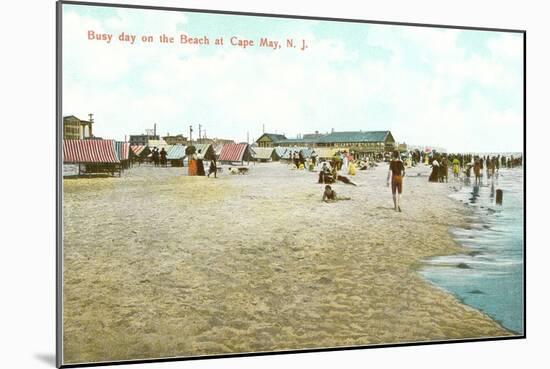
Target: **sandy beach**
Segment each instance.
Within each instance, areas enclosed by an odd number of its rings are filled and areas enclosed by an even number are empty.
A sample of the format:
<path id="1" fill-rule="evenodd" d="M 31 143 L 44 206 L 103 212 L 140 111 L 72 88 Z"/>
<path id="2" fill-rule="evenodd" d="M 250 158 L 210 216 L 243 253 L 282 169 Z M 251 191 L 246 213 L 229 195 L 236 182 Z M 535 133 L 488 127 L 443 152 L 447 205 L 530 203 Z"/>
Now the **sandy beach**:
<path id="1" fill-rule="evenodd" d="M 428 167 L 407 169 L 404 185 L 402 213 L 394 212 L 390 189 L 386 186 L 387 164 L 358 174 L 352 178 L 358 187 L 338 183 L 333 187 L 339 195 L 352 197 L 349 201 L 326 203 L 321 202 L 322 185 L 317 184 L 317 173 L 289 169 L 287 165 L 279 163 L 251 164 L 248 175 L 228 175 L 226 170 L 216 179 L 183 175 L 187 168 L 156 168 L 146 165 L 125 171 L 120 178 L 90 178 L 64 179 L 64 261 L 63 334 L 65 363 L 217 354 L 503 336 L 511 334 L 486 315 L 468 306 L 422 278 L 417 271 L 426 258 L 465 251 L 451 238 L 449 227 L 463 226 L 467 208 L 448 197 L 449 184 L 427 182 Z"/>

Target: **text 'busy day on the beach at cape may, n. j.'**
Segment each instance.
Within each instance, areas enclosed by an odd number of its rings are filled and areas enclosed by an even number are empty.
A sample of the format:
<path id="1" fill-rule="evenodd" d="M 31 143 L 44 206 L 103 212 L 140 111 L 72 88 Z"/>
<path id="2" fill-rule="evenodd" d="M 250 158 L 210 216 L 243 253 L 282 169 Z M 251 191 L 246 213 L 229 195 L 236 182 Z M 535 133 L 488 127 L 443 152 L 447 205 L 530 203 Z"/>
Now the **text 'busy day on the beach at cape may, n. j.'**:
<path id="1" fill-rule="evenodd" d="M 230 46 L 244 49 L 257 47 L 277 50 L 285 48 L 288 49 L 296 49 L 300 51 L 304 51 L 309 47 L 305 39 L 286 38 L 284 41 L 263 37 L 257 39 L 253 39 L 235 36 L 210 38 L 206 35 L 199 37 L 194 37 L 183 33 L 178 35 L 177 37 L 169 35 L 163 33 L 157 36 L 147 35 L 140 35 L 130 34 L 123 32 L 114 37 L 113 33 L 102 33 L 91 30 L 87 30 L 87 40 L 102 42 L 109 44 L 116 42 L 132 45 L 139 43 L 146 44 L 152 44 L 156 43 L 165 44 L 197 45 L 204 46 Z"/>

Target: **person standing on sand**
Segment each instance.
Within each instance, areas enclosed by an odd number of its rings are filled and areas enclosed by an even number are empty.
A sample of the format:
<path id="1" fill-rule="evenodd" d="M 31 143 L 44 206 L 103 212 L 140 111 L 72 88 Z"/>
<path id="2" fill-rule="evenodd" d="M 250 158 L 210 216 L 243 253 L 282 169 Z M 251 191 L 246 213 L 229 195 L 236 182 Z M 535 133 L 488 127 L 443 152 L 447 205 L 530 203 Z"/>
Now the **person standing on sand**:
<path id="1" fill-rule="evenodd" d="M 447 183 L 448 181 L 448 161 L 446 156 L 445 156 L 441 159 L 441 163 L 439 173 L 439 181 Z"/>
<path id="2" fill-rule="evenodd" d="M 346 151 L 345 150 L 342 154 L 342 162 L 341 169 L 343 173 L 346 173 L 348 170 L 348 165 L 349 161 L 348 156 Z"/>
<path id="3" fill-rule="evenodd" d="M 161 166 L 166 167 L 167 165 L 167 153 L 164 147 L 163 147 L 160 152 L 160 160 Z"/>
<path id="4" fill-rule="evenodd" d="M 460 164 L 460 162 L 458 158 L 454 158 L 452 163 L 453 165 L 453 170 L 454 178 L 457 179 L 459 178 Z"/>
<path id="5" fill-rule="evenodd" d="M 205 176 L 204 163 L 204 154 L 202 154 L 201 149 L 199 149 L 197 155 L 196 153 L 197 167 L 197 175 L 200 176 Z"/>
<path id="6" fill-rule="evenodd" d="M 214 178 L 217 178 L 217 166 L 215 158 L 210 161 L 209 169 L 207 177 L 210 177 L 211 174 L 214 173 Z"/>
<path id="7" fill-rule="evenodd" d="M 310 156 L 314 167 L 318 166 L 317 165 L 317 156 L 318 156 L 316 152 L 314 150 L 312 151 Z"/>
<path id="8" fill-rule="evenodd" d="M 153 163 L 155 167 L 159 166 L 159 152 L 157 147 L 154 147 L 152 153 L 152 157 Z"/>
<path id="9" fill-rule="evenodd" d="M 387 185 L 389 188 L 390 182 L 390 176 L 391 178 L 391 182 L 392 194 L 394 206 L 394 210 L 401 212 L 401 206 L 400 208 L 402 190 L 403 186 L 403 178 L 405 174 L 405 169 L 402 161 L 400 160 L 398 151 L 394 151 L 393 158 L 390 162 L 387 180 Z"/>
<path id="10" fill-rule="evenodd" d="M 431 165 L 432 167 L 432 171 L 429 177 L 429 181 L 432 182 L 438 182 L 439 180 L 439 163 L 436 158 L 434 158 Z"/>

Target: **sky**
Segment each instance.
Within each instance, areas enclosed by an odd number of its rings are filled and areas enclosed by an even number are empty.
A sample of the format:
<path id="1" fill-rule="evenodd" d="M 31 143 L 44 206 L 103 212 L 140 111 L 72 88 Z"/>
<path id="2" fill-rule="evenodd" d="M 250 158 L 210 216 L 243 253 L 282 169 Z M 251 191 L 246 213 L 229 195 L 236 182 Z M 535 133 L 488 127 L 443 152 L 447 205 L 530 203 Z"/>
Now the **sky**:
<path id="1" fill-rule="evenodd" d="M 238 142 L 257 139 L 263 132 L 282 133 L 291 139 L 303 133 L 363 130 L 390 130 L 397 141 L 415 145 L 441 147 L 450 152 L 521 152 L 523 147 L 523 34 L 516 33 L 278 18 L 118 8 L 63 4 L 62 43 L 63 116 L 74 115 L 84 120 L 94 113 L 94 135 L 123 140 L 131 134 L 142 134 L 156 123 L 159 135 L 189 134 L 191 124 L 196 138 L 200 124 L 208 137 L 229 138 Z M 193 37 L 208 37 L 210 45 L 180 44 L 181 34 Z M 234 36 L 241 40 L 253 40 L 256 45 L 245 48 L 231 45 L 230 40 Z M 259 47 L 259 40 L 264 37 L 279 41 L 281 48 Z M 89 30 L 97 34 L 112 34 L 112 41 L 89 39 Z M 161 34 L 174 37 L 174 44 L 163 44 L 158 41 Z M 118 41 L 122 33 L 136 36 L 134 43 Z M 143 35 L 153 36 L 154 42 L 141 42 Z M 286 39 L 293 39 L 296 47 L 287 47 Z M 224 39 L 224 45 L 215 45 L 215 38 Z M 308 47 L 300 51 L 303 39 Z"/>

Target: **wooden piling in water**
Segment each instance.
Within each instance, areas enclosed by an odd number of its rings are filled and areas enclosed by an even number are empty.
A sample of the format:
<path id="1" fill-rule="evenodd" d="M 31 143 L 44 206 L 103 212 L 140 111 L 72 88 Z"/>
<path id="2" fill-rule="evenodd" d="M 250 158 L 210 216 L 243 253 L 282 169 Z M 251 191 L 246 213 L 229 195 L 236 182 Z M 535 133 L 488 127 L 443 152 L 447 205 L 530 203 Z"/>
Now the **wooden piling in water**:
<path id="1" fill-rule="evenodd" d="M 496 192 L 496 204 L 501 205 L 502 205 L 503 199 L 503 190 L 499 189 L 497 189 Z"/>

